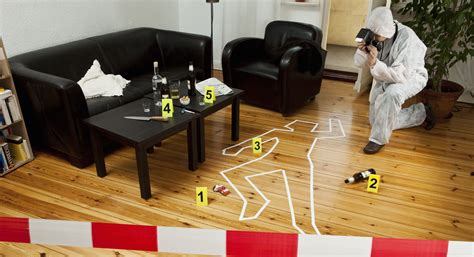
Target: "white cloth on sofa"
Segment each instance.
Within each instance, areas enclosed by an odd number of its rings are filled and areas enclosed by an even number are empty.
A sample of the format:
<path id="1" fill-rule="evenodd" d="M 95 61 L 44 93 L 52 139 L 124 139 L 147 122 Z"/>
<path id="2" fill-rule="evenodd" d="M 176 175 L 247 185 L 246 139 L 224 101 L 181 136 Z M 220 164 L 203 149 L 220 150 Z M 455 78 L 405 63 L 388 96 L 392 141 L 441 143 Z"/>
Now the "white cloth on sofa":
<path id="1" fill-rule="evenodd" d="M 120 75 L 114 75 L 110 74 L 106 75 L 101 69 L 100 63 L 96 60 L 94 60 L 92 65 L 81 80 L 78 83 L 82 90 L 86 99 L 97 97 L 106 96 L 123 96 L 123 90 L 127 85 L 130 81 L 125 79 Z"/>

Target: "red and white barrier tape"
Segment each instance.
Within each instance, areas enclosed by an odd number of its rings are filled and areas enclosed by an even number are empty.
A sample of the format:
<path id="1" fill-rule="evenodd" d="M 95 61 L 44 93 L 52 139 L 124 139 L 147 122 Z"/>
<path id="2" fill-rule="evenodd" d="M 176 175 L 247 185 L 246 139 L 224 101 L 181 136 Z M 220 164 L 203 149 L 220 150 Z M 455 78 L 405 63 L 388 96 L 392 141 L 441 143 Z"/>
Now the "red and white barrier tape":
<path id="1" fill-rule="evenodd" d="M 93 222 L 81 222 L 20 218 L 0 218 L 0 241 L 11 242 L 82 247 L 105 248 L 162 252 L 186 254 L 202 254 L 238 257 L 242 256 L 323 257 L 337 256 L 344 257 L 474 257 L 474 242 L 462 242 L 438 240 L 417 240 L 332 236 L 304 235 L 288 233 L 250 232 L 207 229 L 183 228 L 137 225 L 116 224 Z"/>

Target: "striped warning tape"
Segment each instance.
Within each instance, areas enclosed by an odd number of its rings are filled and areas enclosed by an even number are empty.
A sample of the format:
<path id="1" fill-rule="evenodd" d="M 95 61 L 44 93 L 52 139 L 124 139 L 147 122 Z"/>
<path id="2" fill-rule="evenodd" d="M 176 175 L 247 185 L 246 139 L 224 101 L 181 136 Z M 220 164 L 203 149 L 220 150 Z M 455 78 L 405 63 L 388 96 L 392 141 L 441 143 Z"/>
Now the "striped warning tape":
<path id="1" fill-rule="evenodd" d="M 153 251 L 172 253 L 217 255 L 238 257 L 242 256 L 323 257 L 337 256 L 344 257 L 474 257 L 474 242 L 463 242 L 436 240 L 417 240 L 332 236 L 303 235 L 287 233 L 251 232 L 205 229 L 165 227 L 157 226 L 116 224 L 95 222 L 82 222 L 19 218 L 0 218 L 0 241 L 37 244 L 134 250 Z"/>

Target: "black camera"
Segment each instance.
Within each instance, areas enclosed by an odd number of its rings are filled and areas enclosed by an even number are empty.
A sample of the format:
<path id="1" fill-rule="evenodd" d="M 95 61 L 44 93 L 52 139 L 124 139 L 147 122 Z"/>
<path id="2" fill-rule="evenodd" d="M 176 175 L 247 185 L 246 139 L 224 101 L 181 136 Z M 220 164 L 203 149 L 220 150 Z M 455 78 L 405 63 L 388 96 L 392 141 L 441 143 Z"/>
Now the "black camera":
<path id="1" fill-rule="evenodd" d="M 374 39 L 374 34 L 371 30 L 366 28 L 362 28 L 358 33 L 355 40 L 358 43 L 363 43 L 367 46 L 371 45 L 375 47 L 379 52 L 382 50 L 382 46 L 380 42 Z M 370 51 L 366 48 L 365 48 L 368 53 Z"/>

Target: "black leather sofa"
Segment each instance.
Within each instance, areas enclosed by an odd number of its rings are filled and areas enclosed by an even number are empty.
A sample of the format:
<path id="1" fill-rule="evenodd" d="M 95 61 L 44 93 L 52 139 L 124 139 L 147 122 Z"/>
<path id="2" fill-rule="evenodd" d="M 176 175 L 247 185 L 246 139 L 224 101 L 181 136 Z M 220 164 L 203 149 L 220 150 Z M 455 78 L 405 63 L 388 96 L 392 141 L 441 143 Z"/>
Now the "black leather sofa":
<path id="1" fill-rule="evenodd" d="M 326 51 L 320 48 L 323 34 L 321 30 L 313 25 L 286 21 L 273 21 L 267 25 L 264 38 L 239 38 L 227 43 L 222 53 L 222 62 L 224 81 L 229 86 L 245 90 L 246 94 L 241 98 L 248 103 L 274 110 L 280 112 L 285 116 L 289 115 L 310 100 L 314 99 L 316 95 L 320 92 L 326 56 Z"/>
<path id="2" fill-rule="evenodd" d="M 22 109 L 32 143 L 37 146 L 45 146 L 65 154 L 72 165 L 82 168 L 92 163 L 92 153 L 88 131 L 82 123 L 84 118 L 112 109 L 140 98 L 152 91 L 151 80 L 153 73 L 153 61 L 159 61 L 161 73 L 169 78 L 186 78 L 189 60 L 194 62 L 197 79 L 202 80 L 211 77 L 211 64 L 212 58 L 211 45 L 211 39 L 206 36 L 149 28 L 138 28 L 94 37 L 18 55 L 10 59 L 11 67 Z M 124 95 L 120 97 L 103 97 L 86 100 L 80 87 L 76 82 L 83 76 L 92 64 L 94 59 L 98 59 L 105 74 L 119 74 L 131 81 L 124 91 Z"/>

